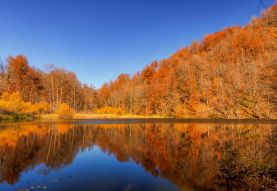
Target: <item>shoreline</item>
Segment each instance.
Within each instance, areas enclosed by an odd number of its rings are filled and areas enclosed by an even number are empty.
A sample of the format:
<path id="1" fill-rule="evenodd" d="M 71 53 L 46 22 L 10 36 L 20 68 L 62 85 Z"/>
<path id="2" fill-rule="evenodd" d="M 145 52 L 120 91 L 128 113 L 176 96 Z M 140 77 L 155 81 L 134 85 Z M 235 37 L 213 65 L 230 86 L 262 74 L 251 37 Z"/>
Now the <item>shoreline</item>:
<path id="1" fill-rule="evenodd" d="M 41 115 L 37 118 L 34 118 L 22 116 L 4 116 L 7 117 L 3 119 L 3 116 L 0 116 L 0 123 L 11 122 L 71 122 L 76 123 L 83 122 L 81 123 L 102 124 L 115 124 L 148 123 L 208 123 L 212 124 L 215 123 L 221 124 L 219 123 L 230 124 L 246 124 L 250 123 L 263 124 L 277 124 L 277 119 L 263 119 L 245 118 L 239 119 L 217 118 L 182 118 L 164 117 L 156 115 L 149 116 L 141 115 L 132 115 L 102 114 L 77 113 L 70 119 L 60 119 L 57 114 L 47 114 Z"/>

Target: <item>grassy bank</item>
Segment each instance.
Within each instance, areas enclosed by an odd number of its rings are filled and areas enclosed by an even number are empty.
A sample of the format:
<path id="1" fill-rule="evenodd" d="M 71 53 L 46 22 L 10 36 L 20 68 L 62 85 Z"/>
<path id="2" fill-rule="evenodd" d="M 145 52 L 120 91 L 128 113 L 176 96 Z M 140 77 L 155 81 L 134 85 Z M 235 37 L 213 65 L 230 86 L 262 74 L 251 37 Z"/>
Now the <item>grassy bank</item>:
<path id="1" fill-rule="evenodd" d="M 125 114 L 121 115 L 117 114 L 103 114 L 85 113 L 77 113 L 73 115 L 73 119 L 107 119 L 126 118 L 124 119 L 133 118 L 164 118 L 164 117 L 157 115 L 152 115 L 148 116 L 144 115 L 139 115 Z M 59 116 L 56 114 L 45 114 L 41 116 L 41 119 L 46 120 L 52 120 L 59 119 Z"/>

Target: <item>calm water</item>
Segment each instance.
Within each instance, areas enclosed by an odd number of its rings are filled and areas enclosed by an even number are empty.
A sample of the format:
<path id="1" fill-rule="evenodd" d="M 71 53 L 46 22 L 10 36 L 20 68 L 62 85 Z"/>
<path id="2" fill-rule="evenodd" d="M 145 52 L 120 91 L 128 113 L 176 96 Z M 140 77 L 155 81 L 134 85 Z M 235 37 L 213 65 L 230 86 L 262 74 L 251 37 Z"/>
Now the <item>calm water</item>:
<path id="1" fill-rule="evenodd" d="M 272 124 L 245 123 L 241 124 L 225 123 L 218 124 L 212 123 L 194 122 L 182 123 L 178 121 L 141 121 L 137 120 L 113 121 L 88 120 L 75 122 L 7 123 L 0 124 L 0 191 L 33 191 L 37 190 L 62 191 L 100 190 L 137 191 L 157 190 L 161 191 L 174 190 L 277 190 L 277 124 Z"/>

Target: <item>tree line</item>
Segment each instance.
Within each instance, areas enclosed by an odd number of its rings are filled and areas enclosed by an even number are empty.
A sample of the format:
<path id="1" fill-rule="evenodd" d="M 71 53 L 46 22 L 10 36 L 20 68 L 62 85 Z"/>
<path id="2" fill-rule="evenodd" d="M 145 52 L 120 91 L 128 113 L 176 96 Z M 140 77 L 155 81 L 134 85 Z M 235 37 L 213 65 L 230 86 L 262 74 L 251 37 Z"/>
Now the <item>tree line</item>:
<path id="1" fill-rule="evenodd" d="M 264 12 L 260 18 L 253 18 L 249 24 L 243 27 L 237 26 L 226 28 L 221 31 L 205 36 L 202 41 L 194 41 L 191 45 L 180 50 L 168 58 L 160 61 L 155 61 L 148 65 L 141 71 L 133 75 L 121 74 L 114 80 L 104 84 L 101 88 L 97 89 L 90 85 L 84 84 L 79 81 L 74 73 L 51 65 L 44 71 L 30 66 L 27 59 L 24 55 L 8 57 L 5 63 L 0 62 L 0 95 L 6 92 L 19 92 L 24 102 L 39 103 L 47 103 L 49 107 L 49 112 L 54 111 L 61 104 L 65 103 L 77 111 L 110 111 L 111 109 L 100 109 L 104 108 L 113 108 L 124 113 L 151 115 L 157 114 L 162 116 L 177 117 L 244 118 L 277 118 L 277 13 L 277 4 Z"/>

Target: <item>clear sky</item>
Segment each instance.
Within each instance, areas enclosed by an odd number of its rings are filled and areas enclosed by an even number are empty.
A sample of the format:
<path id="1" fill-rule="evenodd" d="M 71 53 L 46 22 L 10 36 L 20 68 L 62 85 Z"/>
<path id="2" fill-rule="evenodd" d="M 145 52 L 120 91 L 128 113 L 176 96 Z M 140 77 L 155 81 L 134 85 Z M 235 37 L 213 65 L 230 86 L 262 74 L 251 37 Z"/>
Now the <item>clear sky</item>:
<path id="1" fill-rule="evenodd" d="M 13 0 L 0 0 L 0 59 L 5 60 L 8 55 L 24 54 L 28 59 L 31 65 L 43 69 L 46 64 L 53 64 L 75 72 L 81 81 L 99 87 L 103 83 L 115 78 L 121 73 L 133 74 L 154 60 L 166 58 L 179 49 L 188 45 L 195 39 L 201 40 L 205 34 L 212 33 L 232 25 L 244 25 L 248 23 L 253 15 L 257 15 L 258 0 L 137 0 Z M 271 6 L 276 0 L 264 0 L 265 6 Z"/>

